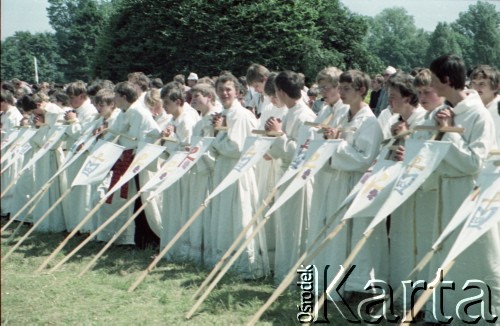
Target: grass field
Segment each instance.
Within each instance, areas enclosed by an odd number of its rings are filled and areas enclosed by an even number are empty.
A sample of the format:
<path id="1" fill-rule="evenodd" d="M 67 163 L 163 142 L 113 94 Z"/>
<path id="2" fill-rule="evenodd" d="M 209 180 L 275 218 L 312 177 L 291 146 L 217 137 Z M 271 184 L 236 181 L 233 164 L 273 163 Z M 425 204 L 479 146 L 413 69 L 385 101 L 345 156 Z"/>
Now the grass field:
<path id="1" fill-rule="evenodd" d="M 176 325 L 180 324 L 195 325 L 244 325 L 271 294 L 274 289 L 271 279 L 255 281 L 243 281 L 234 275 L 226 275 L 190 320 L 185 320 L 184 315 L 194 303 L 191 297 L 209 272 L 191 264 L 176 264 L 161 262 L 157 267 L 134 292 L 128 294 L 127 289 L 152 260 L 157 251 L 152 249 L 139 250 L 115 246 L 111 247 L 92 270 L 81 277 L 76 276 L 103 245 L 92 241 L 56 272 L 35 274 L 36 269 L 64 238 L 64 233 L 46 234 L 35 233 L 29 238 L 1 265 L 1 307 L 2 325 Z M 287 325 L 296 324 L 297 306 L 300 302 L 300 292 L 289 290 L 261 318 L 259 325 Z M 53 263 L 58 261 L 81 241 L 83 236 L 74 237 Z M 351 325 L 336 312 L 330 319 L 332 325 Z M 20 235 L 11 244 L 4 244 L 10 233 L 8 229 L 2 237 L 2 254 L 6 253 Z M 23 226 L 21 235 L 29 229 Z"/>

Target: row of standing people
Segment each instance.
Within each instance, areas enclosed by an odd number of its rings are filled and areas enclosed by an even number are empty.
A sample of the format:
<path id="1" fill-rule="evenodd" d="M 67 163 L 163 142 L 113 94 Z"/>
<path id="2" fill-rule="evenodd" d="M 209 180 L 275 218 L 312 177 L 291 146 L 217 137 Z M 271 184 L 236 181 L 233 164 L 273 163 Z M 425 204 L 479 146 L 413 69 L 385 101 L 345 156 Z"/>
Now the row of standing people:
<path id="1" fill-rule="evenodd" d="M 438 169 L 421 188 L 392 215 L 389 234 L 385 225 L 379 225 L 355 261 L 357 268 L 343 290 L 347 292 L 362 292 L 367 281 L 375 278 L 400 283 L 450 219 L 473 187 L 475 179 L 491 148 L 496 146 L 495 126 L 478 93 L 465 91 L 465 69 L 461 60 L 453 56 L 438 58 L 428 70 L 422 70 L 414 79 L 403 73 L 392 74 L 388 79 L 388 101 L 392 112 L 387 121 L 378 120 L 364 100 L 370 87 L 370 79 L 365 73 L 353 70 L 343 72 L 333 67 L 322 70 L 316 78 L 325 106 L 316 116 L 303 99 L 302 80 L 297 74 L 287 71 L 276 74 L 259 65 L 252 65 L 247 72 L 247 81 L 257 92 L 267 94 L 270 103 L 262 109 L 260 121 L 237 100 L 239 82 L 231 75 L 220 76 L 213 88 L 208 85 L 197 85 L 192 90 L 192 106 L 200 112 L 201 116 L 187 104 L 181 86 L 170 83 L 160 91 L 148 93 L 140 75 L 117 85 L 113 92 L 103 90 L 96 99 L 97 108 L 108 128 L 129 136 L 118 140 L 127 150 L 120 160 L 126 167 L 140 141 L 153 142 L 161 136 L 178 138 L 177 145 L 167 144 L 167 156 L 190 142 L 193 136 L 215 136 L 211 150 L 195 168 L 150 204 L 146 212 L 149 225 L 164 246 L 218 183 L 224 178 L 237 162 L 245 141 L 253 129 L 281 132 L 263 159 L 233 185 L 216 197 L 200 219 L 172 250 L 169 259 L 193 260 L 211 266 L 218 260 L 252 216 L 257 206 L 288 167 L 294 155 L 307 139 L 342 139 L 339 147 L 317 176 L 276 212 L 265 231 L 250 243 L 234 269 L 245 278 L 265 276 L 273 269 L 275 281 L 280 281 L 336 210 L 380 152 L 385 137 L 422 124 L 466 127 L 463 135 L 448 133 L 437 136 L 452 143 L 452 148 Z M 369 223 L 369 219 L 354 219 L 314 261 L 319 270 L 328 265 L 337 266 L 342 263 Z M 486 235 L 487 257 L 464 253 L 464 265 L 476 258 L 476 270 L 461 275 L 460 279 L 483 276 L 492 282 L 495 293 L 500 293 L 494 256 L 500 252 L 497 227 Z M 77 112 L 68 112 L 65 117 L 70 124 L 66 146 L 71 145 L 71 135 L 82 131 L 89 122 L 97 118 L 98 112 L 85 97 L 83 88 L 71 84 L 67 91 Z M 54 213 L 55 227 L 47 226 L 47 230 L 58 231 L 69 228 L 92 207 L 99 189 L 81 189 L 67 201 L 70 211 Z M 129 184 L 128 194 L 121 193 L 125 198 L 114 196 L 112 204 L 100 210 L 98 220 L 103 220 L 127 200 L 161 164 L 166 155 Z M 45 115 L 45 123 L 39 128 L 49 128 L 60 120 L 61 112 L 49 122 L 52 111 L 58 111 L 50 103 L 43 102 L 31 111 L 37 116 Z M 57 199 L 57 195 L 64 187 L 62 182 L 51 188 L 45 208 Z M 49 155 L 45 164 L 57 164 L 64 153 L 58 148 Z M 33 172 L 39 186 L 51 175 L 40 177 L 38 163 Z M 404 159 L 404 143 L 392 154 L 395 160 Z M 133 228 L 121 239 L 122 243 L 133 243 Z M 329 125 L 319 133 L 305 122 Z M 433 135 L 421 132 L 411 134 L 411 138 L 430 139 Z M 428 274 L 440 261 L 436 259 L 434 265 L 420 277 L 428 279 Z M 133 214 L 131 208 L 123 213 L 123 219 Z M 14 197 L 18 197 L 22 187 L 15 187 Z M 96 228 L 97 224 L 87 226 L 87 233 Z M 115 180 L 121 168 L 114 166 Z M 117 226 L 112 226 L 107 233 L 111 235 Z M 64 177 L 70 179 L 73 174 L 70 170 Z M 73 220 L 62 224 L 62 217 Z M 227 130 L 216 131 L 223 125 L 227 126 Z M 500 308 L 497 295 L 495 309 Z M 56 172 L 54 167 L 45 170 Z M 216 106 L 218 100 L 223 110 Z"/>

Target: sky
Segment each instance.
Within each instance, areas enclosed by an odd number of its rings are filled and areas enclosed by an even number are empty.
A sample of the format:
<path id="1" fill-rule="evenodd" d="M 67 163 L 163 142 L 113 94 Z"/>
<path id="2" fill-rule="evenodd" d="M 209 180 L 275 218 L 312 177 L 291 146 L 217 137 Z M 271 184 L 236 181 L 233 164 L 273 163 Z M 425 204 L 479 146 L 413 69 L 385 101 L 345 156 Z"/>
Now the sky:
<path id="1" fill-rule="evenodd" d="M 417 28 L 422 28 L 427 31 L 432 32 L 440 21 L 449 23 L 453 22 L 459 18 L 459 13 L 467 11 L 470 5 L 473 5 L 479 1 L 473 0 L 340 0 L 343 4 L 353 12 L 367 16 L 374 16 L 378 14 L 386 8 L 397 7 L 401 7 L 405 8 L 409 15 L 413 16 L 415 24 Z M 500 0 L 492 0 L 487 2 L 495 5 L 497 10 L 500 11 Z"/>
<path id="2" fill-rule="evenodd" d="M 1 0 L 1 39 L 5 41 L 5 38 L 13 35 L 17 31 L 28 31 L 32 33 L 43 32 L 54 32 L 49 23 L 46 10 L 48 6 L 48 0 Z"/>
<path id="3" fill-rule="evenodd" d="M 353 12 L 363 15 L 370 16 L 374 16 L 386 8 L 397 7 L 402 7 L 406 9 L 409 15 L 413 15 L 416 26 L 427 31 L 433 31 L 438 22 L 453 22 L 459 17 L 459 13 L 467 10 L 469 6 L 477 2 L 474 0 L 340 0 L 343 4 Z M 1 39 L 11 36 L 17 31 L 28 31 L 32 33 L 41 32 L 53 32 L 48 19 L 46 11 L 48 4 L 48 0 L 1 0 Z M 489 3 L 495 4 L 498 11 L 500 11 L 500 0 L 490 0 Z"/>

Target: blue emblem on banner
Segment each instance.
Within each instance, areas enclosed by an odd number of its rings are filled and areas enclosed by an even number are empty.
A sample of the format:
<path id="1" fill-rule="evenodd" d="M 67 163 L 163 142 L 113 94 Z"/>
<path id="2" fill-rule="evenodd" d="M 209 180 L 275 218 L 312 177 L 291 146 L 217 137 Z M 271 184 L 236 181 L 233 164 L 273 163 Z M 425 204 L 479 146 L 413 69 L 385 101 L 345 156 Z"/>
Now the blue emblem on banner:
<path id="1" fill-rule="evenodd" d="M 92 161 L 88 161 L 84 168 L 83 167 L 82 174 L 88 177 L 90 175 L 100 166 L 100 163 L 97 163 Z"/>

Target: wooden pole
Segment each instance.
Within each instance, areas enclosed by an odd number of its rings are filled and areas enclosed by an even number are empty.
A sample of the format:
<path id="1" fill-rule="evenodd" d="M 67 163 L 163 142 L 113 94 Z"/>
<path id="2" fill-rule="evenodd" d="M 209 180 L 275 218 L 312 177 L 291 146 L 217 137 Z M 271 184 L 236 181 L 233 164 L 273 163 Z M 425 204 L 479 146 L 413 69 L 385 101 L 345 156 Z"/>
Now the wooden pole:
<path id="1" fill-rule="evenodd" d="M 11 217 L 7 223 L 1 228 L 0 232 L 3 233 L 21 214 L 29 205 L 38 199 L 37 197 L 33 196 L 15 215 Z M 31 207 L 31 208 L 26 215 L 26 217 L 30 214 L 31 214 L 35 207 L 36 203 Z"/>
<path id="2" fill-rule="evenodd" d="M 247 324 L 248 325 L 254 325 L 260 318 L 263 314 L 278 298 L 288 287 L 292 283 L 296 276 L 297 270 L 304 262 L 309 262 L 313 260 L 323 249 L 329 241 L 335 237 L 343 228 L 347 224 L 347 220 L 342 220 L 328 235 L 325 239 L 324 238 L 315 250 L 309 254 L 309 250 L 314 247 L 315 247 L 321 237 L 322 232 L 319 233 L 315 240 L 298 260 L 273 293 L 263 306 L 261 306 L 257 312 Z"/>
<path id="3" fill-rule="evenodd" d="M 433 249 L 426 253 L 426 254 L 415 266 L 411 272 L 410 272 L 406 278 L 407 280 L 411 280 L 415 274 L 421 271 L 428 264 L 435 253 L 435 249 Z M 404 286 L 400 285 L 394 293 L 392 300 L 395 301 L 403 294 L 404 290 Z M 381 309 L 378 311 L 377 315 L 381 315 L 383 312 L 384 308 L 384 304 Z"/>
<path id="4" fill-rule="evenodd" d="M 67 167 L 67 166 L 63 169 L 58 171 L 39 189 L 37 193 L 36 192 L 29 201 L 19 210 L 18 211 L 0 231 L 1 232 L 5 231 L 10 224 L 31 204 L 33 203 L 33 204 L 30 210 L 26 215 L 27 215 L 31 214 L 36 206 L 43 196 L 49 189 L 53 181 L 63 172 L 64 172 Z"/>
<path id="5" fill-rule="evenodd" d="M 15 184 L 22 174 L 18 174 L 12 181 L 2 192 L 0 195 L 0 199 L 4 197 Z"/>
<path id="6" fill-rule="evenodd" d="M 37 269 L 34 273 L 38 273 L 42 271 L 48 264 L 63 248 L 69 241 L 80 229 L 94 214 L 106 201 L 107 198 L 102 198 L 97 204 L 79 223 L 51 254 Z"/>
<path id="7" fill-rule="evenodd" d="M 32 197 L 33 199 L 37 198 L 36 199 L 29 210 L 28 211 L 25 216 L 25 218 L 32 214 L 36 207 L 43 197 L 44 195 L 49 189 L 52 183 L 55 178 L 48 180 L 48 182 L 42 188 L 43 191 L 40 191 Z M 25 219 L 23 219 L 16 228 L 6 242 L 8 242 L 15 236 L 22 226 L 23 224 L 24 226 Z M 13 220 L 19 216 L 22 211 L 28 206 L 28 203 L 32 202 L 31 200 L 19 211 L 14 216 L 11 220 Z M 3 227 L 7 227 L 9 223 L 8 223 Z M 69 189 L 65 191 L 68 191 L 72 188 L 69 188 Z"/>
<path id="8" fill-rule="evenodd" d="M 126 222 L 118 231 L 106 244 L 91 261 L 82 271 L 78 276 L 80 277 L 84 275 L 88 270 L 90 270 L 95 263 L 104 253 L 116 240 L 139 215 L 142 212 L 149 202 L 150 201 L 146 201 L 134 214 L 130 216 L 128 220 Z"/>
<path id="9" fill-rule="evenodd" d="M 207 207 L 208 203 L 203 203 L 194 213 L 189 219 L 171 240 L 156 257 L 150 264 L 139 276 L 134 283 L 128 290 L 129 293 L 135 290 L 145 278 L 148 274 L 158 263 L 166 254 L 173 246 L 182 235 L 186 232 L 190 225 L 192 225 L 196 219 L 203 211 Z"/>
<path id="10" fill-rule="evenodd" d="M 1 175 L 13 165 L 11 164 L 6 165 L 3 169 L 2 167 L 2 170 L 0 171 L 0 175 Z"/>
<path id="11" fill-rule="evenodd" d="M 408 323 L 412 321 L 415 315 L 422 309 L 424 305 L 431 296 L 433 292 L 439 285 L 446 274 L 447 274 L 454 264 L 456 260 L 454 259 L 448 263 L 448 265 L 443 268 L 442 274 L 442 278 L 438 277 L 435 280 L 435 284 L 429 284 L 429 287 L 424 291 L 415 304 L 409 311 L 405 317 L 402 322 Z"/>
<path id="12" fill-rule="evenodd" d="M 213 278 L 216 275 L 227 260 L 235 251 L 240 243 L 244 238 L 249 229 L 251 228 L 262 214 L 264 210 L 269 204 L 274 197 L 278 189 L 275 187 L 268 195 L 264 200 L 262 204 L 256 212 L 252 218 L 246 225 L 223 256 L 217 263 L 201 285 L 199 287 L 195 294 L 191 298 L 194 299 L 201 293 Z"/>
<path id="13" fill-rule="evenodd" d="M 2 259 L 1 261 L 2 263 L 20 246 L 28 237 L 50 214 L 62 201 L 70 192 L 72 188 L 68 188 L 58 199 L 40 218 L 17 243 L 16 243 Z"/>
<path id="14" fill-rule="evenodd" d="M 254 129 L 256 130 L 252 130 L 252 134 L 262 135 L 270 137 L 278 137 L 283 135 L 284 134 L 283 132 L 273 131 L 260 130 Z"/>
<path id="15" fill-rule="evenodd" d="M 447 127 L 434 126 L 418 125 L 413 128 L 413 130 L 426 130 L 430 131 L 447 132 L 463 133 L 465 130 L 465 128 L 451 126 Z"/>
<path id="16" fill-rule="evenodd" d="M 217 275 L 216 277 L 208 287 L 186 315 L 186 319 L 190 319 L 191 317 L 197 309 L 203 302 L 213 289 L 236 261 L 244 250 L 245 250 L 248 244 L 258 233 L 270 218 L 270 216 L 265 216 L 263 220 L 259 221 L 255 226 L 251 234 L 248 236 L 235 253 L 231 256 L 232 252 L 228 250 L 229 254 L 227 255 L 232 257 L 230 259 L 227 263 Z"/>
<path id="17" fill-rule="evenodd" d="M 58 263 L 48 272 L 52 272 L 58 269 L 84 246 L 89 242 L 100 232 L 108 225 L 118 217 L 130 204 L 134 203 L 136 199 L 140 196 L 141 192 L 139 192 L 132 197 L 131 197 L 129 201 L 127 202 L 115 212 L 102 224 L 95 230 L 75 248 Z"/>
<path id="18" fill-rule="evenodd" d="M 6 224 L 2 227 L 1 232 L 4 232 L 10 225 L 12 223 L 16 220 L 16 218 L 20 216 L 23 211 L 33 203 L 32 207 L 30 209 L 26 214 L 26 216 L 27 216 L 32 213 L 38 202 L 37 199 L 40 200 L 45 192 L 49 189 L 49 185 L 46 184 L 41 190 L 44 190 L 38 192 L 32 197 L 30 198 L 26 204 L 22 207 L 18 211 L 15 215 L 11 217 L 7 224 Z"/>
<path id="19" fill-rule="evenodd" d="M 373 232 L 374 228 L 368 230 L 358 242 L 354 248 L 341 266 L 345 267 L 350 266 L 352 262 L 367 241 L 370 236 Z M 325 299 L 325 294 L 330 292 L 336 284 L 336 280 L 340 279 L 339 275 L 343 274 L 341 269 L 334 278 L 334 280 L 329 284 L 327 288 L 323 293 L 318 302 L 318 306 L 316 309 L 320 310 L 323 306 Z"/>

